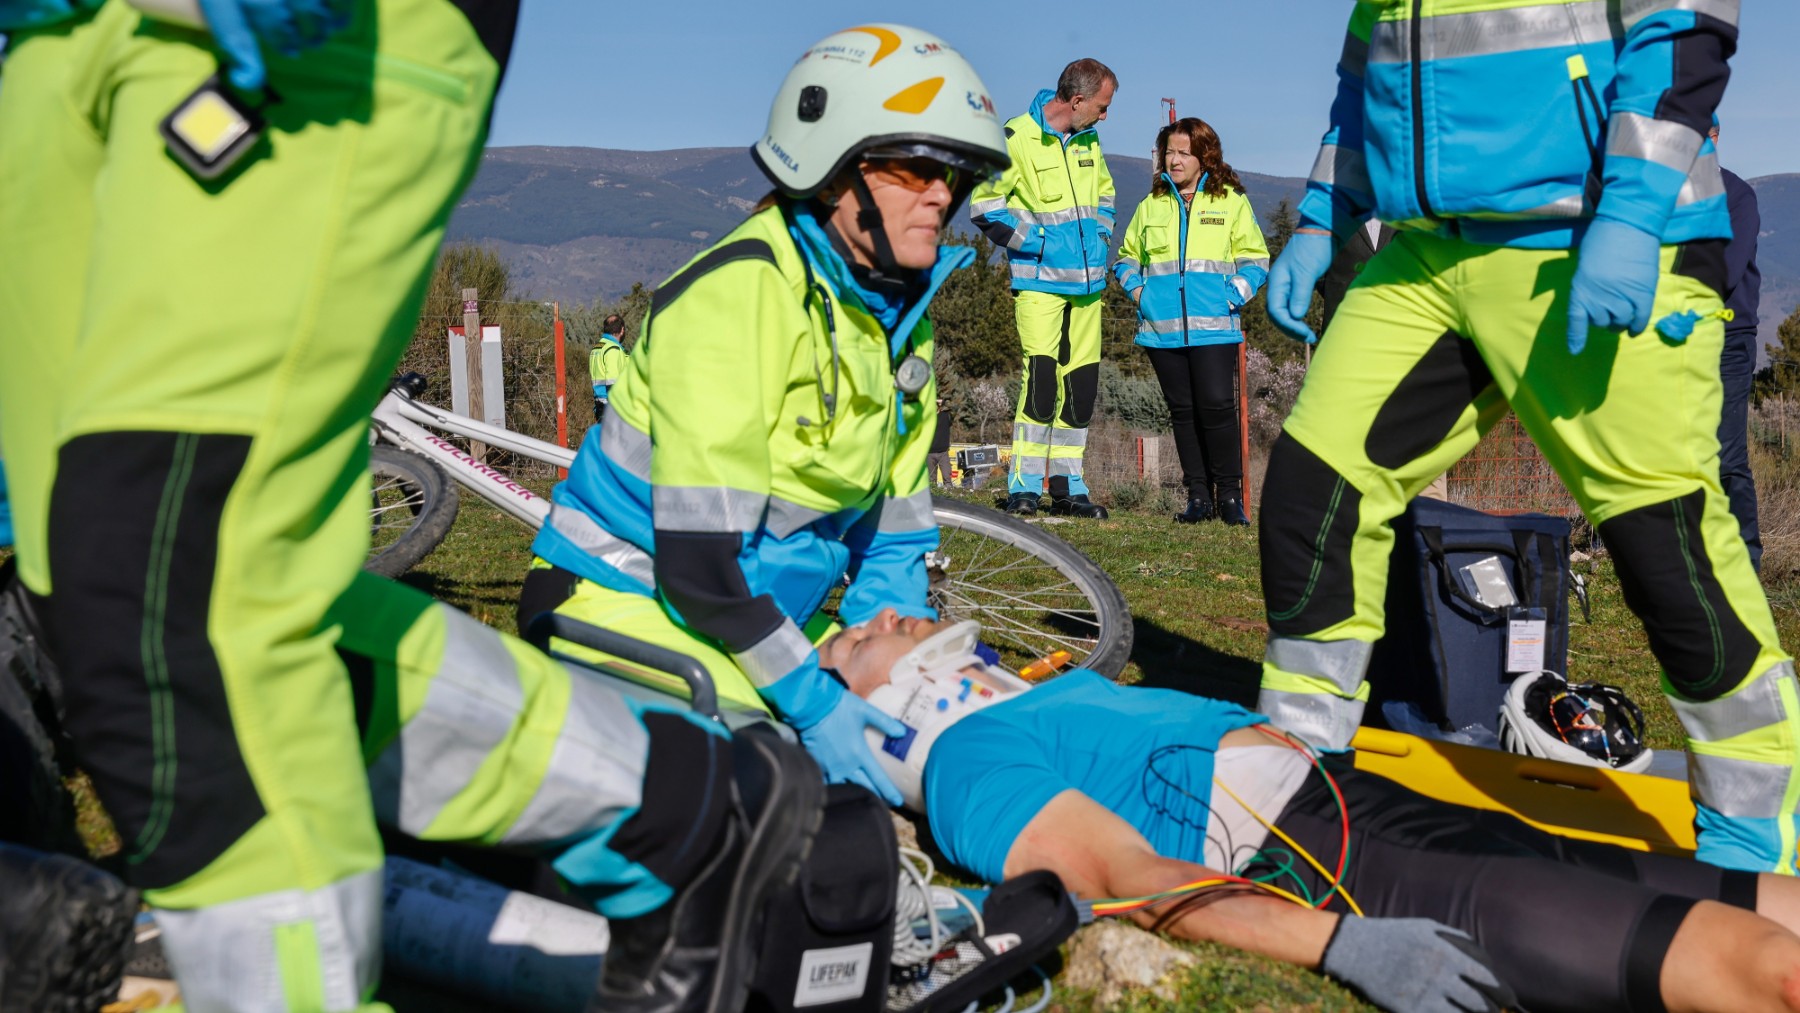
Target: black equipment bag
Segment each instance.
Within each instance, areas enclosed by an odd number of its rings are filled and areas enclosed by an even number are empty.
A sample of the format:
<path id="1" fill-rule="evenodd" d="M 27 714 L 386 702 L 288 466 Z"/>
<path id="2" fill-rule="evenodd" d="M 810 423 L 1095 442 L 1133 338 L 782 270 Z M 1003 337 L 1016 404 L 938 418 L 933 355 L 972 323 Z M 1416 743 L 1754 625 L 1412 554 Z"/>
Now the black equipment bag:
<path id="1" fill-rule="evenodd" d="M 1411 703 L 1447 732 L 1478 724 L 1493 730 L 1506 687 L 1517 672 L 1507 669 L 1513 621 L 1542 620 L 1542 669 L 1567 674 L 1570 523 L 1566 519 L 1535 513 L 1500 516 L 1423 497 L 1416 498 L 1394 525 L 1396 539 L 1390 566 L 1386 600 L 1386 635 L 1375 646 L 1369 672 L 1371 699 L 1364 722 L 1386 727 L 1381 705 L 1391 700 Z M 1483 582 L 1480 574 L 1493 575 L 1497 566 L 1516 601 L 1512 606 L 1497 607 L 1493 581 Z"/>
<path id="2" fill-rule="evenodd" d="M 860 1013 L 884 1008 L 892 949 L 899 868 L 898 844 L 890 812 L 878 796 L 856 785 L 830 785 L 827 791 L 823 819 L 793 890 L 779 892 L 769 902 L 762 931 L 759 960 L 748 1010 L 805 1010 L 811 1013 Z"/>

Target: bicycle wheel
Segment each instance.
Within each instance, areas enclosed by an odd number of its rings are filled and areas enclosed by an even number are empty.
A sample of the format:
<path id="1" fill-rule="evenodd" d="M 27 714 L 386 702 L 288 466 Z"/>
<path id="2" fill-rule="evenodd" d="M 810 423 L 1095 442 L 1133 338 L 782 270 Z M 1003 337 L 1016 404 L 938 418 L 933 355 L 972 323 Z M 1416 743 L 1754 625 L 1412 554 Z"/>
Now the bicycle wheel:
<path id="1" fill-rule="evenodd" d="M 1052 534 L 993 509 L 934 496 L 933 510 L 940 529 L 941 549 L 927 557 L 931 603 L 945 619 L 975 619 L 983 623 L 983 640 L 1001 653 L 1003 663 L 1014 669 L 1062 649 L 1074 656 L 1074 664 L 1116 679 L 1129 659 L 1134 633 L 1127 602 L 1116 584 L 1085 554 Z"/>
<path id="2" fill-rule="evenodd" d="M 391 578 L 400 576 L 424 559 L 447 535 L 458 512 L 458 493 L 438 465 L 422 456 L 384 445 L 371 448 L 371 545 L 364 569 Z"/>

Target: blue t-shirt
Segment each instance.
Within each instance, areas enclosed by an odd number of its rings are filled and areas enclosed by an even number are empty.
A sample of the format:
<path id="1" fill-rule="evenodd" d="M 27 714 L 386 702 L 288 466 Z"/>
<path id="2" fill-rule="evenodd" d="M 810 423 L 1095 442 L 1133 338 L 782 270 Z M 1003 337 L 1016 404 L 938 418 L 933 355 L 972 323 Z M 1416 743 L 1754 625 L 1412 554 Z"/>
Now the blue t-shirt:
<path id="1" fill-rule="evenodd" d="M 1215 750 L 1227 731 L 1266 722 L 1266 718 L 1236 705 L 1172 690 L 1120 686 L 1090 671 L 1077 671 L 960 720 L 934 742 L 924 774 L 924 795 L 933 836 L 949 860 L 991 882 L 1001 882 L 1007 853 L 1026 825 L 1056 794 L 1073 787 L 1136 827 L 1160 855 L 1202 862 Z"/>

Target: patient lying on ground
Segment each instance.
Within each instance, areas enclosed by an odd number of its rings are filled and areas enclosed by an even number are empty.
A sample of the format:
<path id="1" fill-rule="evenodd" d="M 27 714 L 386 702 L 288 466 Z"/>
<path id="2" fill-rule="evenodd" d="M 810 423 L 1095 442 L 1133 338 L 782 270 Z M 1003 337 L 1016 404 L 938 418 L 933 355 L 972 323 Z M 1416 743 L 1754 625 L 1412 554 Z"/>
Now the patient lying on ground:
<path id="1" fill-rule="evenodd" d="M 1555 837 L 1506 815 L 1452 806 L 1351 767 L 1347 757 L 1312 758 L 1259 716 L 1236 705 L 1168 690 L 1119 686 L 1082 670 L 1030 689 L 959 650 L 972 632 L 888 612 L 823 644 L 820 658 L 864 698 L 898 678 L 909 685 L 875 702 L 907 696 L 924 668 L 937 664 L 938 689 L 916 699 L 913 728 L 928 728 L 921 708 L 940 714 L 979 700 L 924 745 L 923 775 L 908 801 L 928 815 L 932 835 L 948 858 L 990 882 L 1036 869 L 1053 869 L 1083 899 L 1134 898 L 1229 874 L 1262 881 L 1324 908 L 1305 907 L 1236 882 L 1132 913 L 1138 923 L 1188 939 L 1212 940 L 1323 971 L 1389 1010 L 1620 1010 L 1800 1011 L 1800 884 L 1774 876 L 1727 871 L 1686 859 Z M 890 753 L 916 756 L 907 742 L 889 741 Z M 1272 835 L 1259 816 L 1287 836 Z"/>

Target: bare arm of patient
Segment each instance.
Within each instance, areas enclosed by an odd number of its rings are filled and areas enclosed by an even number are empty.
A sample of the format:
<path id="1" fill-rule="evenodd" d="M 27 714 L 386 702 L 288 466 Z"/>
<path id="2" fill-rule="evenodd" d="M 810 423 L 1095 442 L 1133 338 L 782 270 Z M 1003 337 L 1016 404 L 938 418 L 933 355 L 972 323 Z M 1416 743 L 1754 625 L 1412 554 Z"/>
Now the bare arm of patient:
<path id="1" fill-rule="evenodd" d="M 1140 896 L 1222 874 L 1202 865 L 1158 855 L 1134 827 L 1081 792 L 1071 789 L 1058 793 L 1027 825 L 1009 850 L 1004 871 L 1009 878 L 1030 870 L 1048 869 L 1057 873 L 1067 887 L 1084 899 Z M 1316 970 L 1337 922 L 1337 914 L 1307 909 L 1270 895 L 1232 895 L 1189 912 L 1165 929 L 1179 938 L 1216 942 Z M 1146 929 L 1156 921 L 1164 908 L 1155 907 L 1129 916 Z"/>

